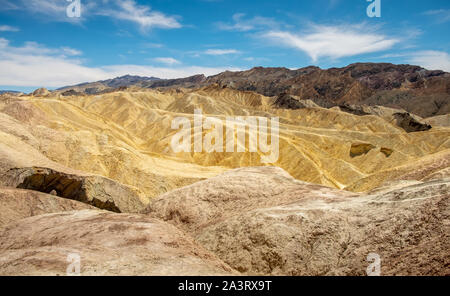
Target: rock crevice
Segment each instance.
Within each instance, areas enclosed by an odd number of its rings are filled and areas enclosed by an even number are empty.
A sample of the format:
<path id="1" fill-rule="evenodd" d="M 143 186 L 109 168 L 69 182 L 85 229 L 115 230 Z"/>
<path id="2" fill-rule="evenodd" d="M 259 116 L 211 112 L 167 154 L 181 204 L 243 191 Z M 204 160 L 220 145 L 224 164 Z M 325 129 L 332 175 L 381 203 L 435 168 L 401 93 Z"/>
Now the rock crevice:
<path id="1" fill-rule="evenodd" d="M 90 175 L 78 175 L 66 173 L 47 168 L 34 168 L 13 168 L 7 171 L 2 177 L 2 183 L 6 186 L 37 191 L 49 194 L 54 193 L 60 197 L 85 203 L 100 209 L 118 213 L 125 212 L 138 212 L 144 208 L 144 204 L 133 190 L 124 185 L 100 176 Z"/>

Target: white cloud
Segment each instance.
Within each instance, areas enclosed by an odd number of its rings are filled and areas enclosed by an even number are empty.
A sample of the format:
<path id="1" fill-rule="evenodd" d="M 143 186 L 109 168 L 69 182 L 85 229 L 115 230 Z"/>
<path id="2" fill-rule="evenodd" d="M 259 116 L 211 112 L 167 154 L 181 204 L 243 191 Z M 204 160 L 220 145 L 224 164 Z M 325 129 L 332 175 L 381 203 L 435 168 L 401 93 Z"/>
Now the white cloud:
<path id="1" fill-rule="evenodd" d="M 287 46 L 304 52 L 310 56 L 313 61 L 317 61 L 321 57 L 338 58 L 386 50 L 390 48 L 400 41 L 383 35 L 368 31 L 363 25 L 351 26 L 332 26 L 314 25 L 309 33 L 300 34 L 296 34 L 284 31 L 272 31 L 262 34 L 262 37 L 270 40 L 277 44 Z"/>
<path id="2" fill-rule="evenodd" d="M 8 40 L 0 37 L 0 85 L 38 87 L 42 86 L 49 87 L 58 87 L 92 81 L 102 80 L 124 75 L 128 74 L 132 75 L 151 76 L 162 78 L 176 78 L 185 77 L 197 74 L 213 75 L 228 70 L 238 71 L 238 68 L 185 66 L 186 67 L 173 67 L 169 68 L 140 65 L 112 65 L 97 67 L 89 67 L 83 64 L 83 61 L 72 56 L 81 53 L 75 49 L 63 48 L 56 49 L 43 46 L 34 42 L 27 42 L 22 47 L 17 47 L 10 45 Z M 73 54 L 69 56 L 68 52 Z"/>
<path id="3" fill-rule="evenodd" d="M 142 45 L 145 48 L 161 48 L 165 46 L 163 44 L 155 43 L 146 43 Z"/>
<path id="4" fill-rule="evenodd" d="M 428 50 L 430 51 L 422 51 L 414 53 L 409 60 L 410 63 L 421 66 L 427 69 L 432 70 L 442 70 L 450 73 L 450 56 L 447 52 Z"/>
<path id="5" fill-rule="evenodd" d="M 101 14 L 108 15 L 112 17 L 120 20 L 124 20 L 133 22 L 139 25 L 143 31 L 152 28 L 163 28 L 167 29 L 182 28 L 181 24 L 177 21 L 175 17 L 171 16 L 167 16 L 160 12 L 156 11 L 152 11 L 150 7 L 143 5 L 139 5 L 133 0 L 115 0 L 116 3 L 119 9 L 112 10 L 106 11 Z"/>
<path id="6" fill-rule="evenodd" d="M 182 64 L 181 63 L 181 62 L 173 58 L 169 57 L 160 57 L 158 58 L 157 58 L 152 59 L 156 62 L 165 64 L 170 65 Z"/>
<path id="7" fill-rule="evenodd" d="M 159 28 L 168 29 L 181 28 L 182 26 L 174 16 L 168 16 L 160 12 L 152 10 L 150 6 L 146 5 L 140 5 L 134 0 L 81 0 L 81 18 L 73 18 L 67 17 L 66 10 L 70 3 L 65 0 L 19 0 L 13 9 L 22 9 L 28 11 L 34 16 L 43 16 L 45 21 L 53 21 L 77 23 L 81 22 L 87 18 L 94 16 L 102 16 L 124 21 L 128 21 L 137 24 L 143 31 L 153 28 Z M 10 3 L 8 1 L 0 0 L 0 5 L 3 3 Z"/>
<path id="8" fill-rule="evenodd" d="M 27 0 L 25 4 L 28 9 L 33 11 L 37 13 L 40 13 L 48 15 L 55 15 L 60 14 L 66 16 L 66 9 L 68 5 L 68 3 L 64 1 L 52 0 Z"/>
<path id="9" fill-rule="evenodd" d="M 204 52 L 204 53 L 208 55 L 223 55 L 232 54 L 236 54 L 241 53 L 237 50 L 233 49 L 209 49 Z"/>
<path id="10" fill-rule="evenodd" d="M 1 25 L 0 28 L 0 32 L 16 32 L 20 31 L 19 28 L 11 26 L 5 25 Z"/>
<path id="11" fill-rule="evenodd" d="M 72 18 L 68 17 L 66 12 L 67 8 L 70 3 L 66 1 L 60 0 L 19 0 L 16 4 L 19 9 L 30 12 L 34 16 L 40 17 L 46 21 L 53 21 L 64 22 L 77 23 L 81 22 L 88 13 L 91 8 L 96 6 L 96 2 L 93 0 L 82 0 L 81 18 Z"/>
<path id="12" fill-rule="evenodd" d="M 0 11 L 3 10 L 16 10 L 20 8 L 15 4 L 13 3 L 9 0 L 0 0 Z"/>
<path id="13" fill-rule="evenodd" d="M 390 53 L 377 57 L 378 58 L 382 59 L 393 58 L 397 58 L 409 56 L 408 54 L 402 53 Z"/>
<path id="14" fill-rule="evenodd" d="M 271 18 L 269 18 L 258 16 L 248 19 L 243 19 L 246 15 L 242 13 L 235 13 L 232 18 L 234 23 L 230 24 L 220 22 L 217 24 L 219 29 L 227 31 L 242 31 L 240 32 L 248 31 L 260 28 L 268 28 L 273 29 L 278 28 L 279 24 Z"/>
<path id="15" fill-rule="evenodd" d="M 68 47 L 62 47 L 61 49 L 63 53 L 69 56 L 77 56 L 82 55 L 82 52 L 79 50 Z"/>
<path id="16" fill-rule="evenodd" d="M 429 10 L 423 13 L 425 15 L 431 16 L 435 18 L 438 23 L 443 23 L 449 21 L 450 21 L 450 9 L 439 9 L 437 10 Z"/>

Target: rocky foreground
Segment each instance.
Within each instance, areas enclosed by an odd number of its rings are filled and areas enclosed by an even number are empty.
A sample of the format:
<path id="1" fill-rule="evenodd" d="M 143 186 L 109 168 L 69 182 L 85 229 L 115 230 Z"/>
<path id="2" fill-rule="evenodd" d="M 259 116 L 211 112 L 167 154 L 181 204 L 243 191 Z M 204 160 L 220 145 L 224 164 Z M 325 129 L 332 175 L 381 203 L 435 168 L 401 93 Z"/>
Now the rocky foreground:
<path id="1" fill-rule="evenodd" d="M 235 169 L 217 177 L 176 190 L 158 198 L 141 214 L 119 214 L 92 208 L 87 205 L 53 196 L 23 190 L 3 189 L 0 205 L 3 225 L 0 231 L 0 275 L 64 275 L 67 267 L 67 254 L 77 253 L 82 257 L 82 275 L 347 275 L 366 275 L 368 253 L 378 253 L 382 259 L 382 275 L 449 275 L 450 179 L 440 179 L 425 181 L 402 181 L 366 194 L 357 194 L 295 180 L 281 169 L 273 167 Z"/>
<path id="2" fill-rule="evenodd" d="M 121 91 L 91 96 L 63 96 L 40 92 L 30 96 L 0 95 L 0 275 L 65 275 L 71 253 L 81 256 L 81 275 L 366 275 L 368 253 L 380 255 L 382 275 L 450 275 L 450 130 L 447 115 L 424 118 L 397 108 L 348 105 L 326 109 L 307 101 L 293 102 L 290 94 L 283 95 L 286 104 L 294 103 L 295 108 L 279 108 L 278 98 L 213 85 L 198 89 Z M 192 119 L 194 108 L 201 108 L 204 114 L 221 118 L 227 115 L 280 117 L 280 158 L 272 166 L 261 166 L 261 155 L 247 151 L 242 153 L 175 153 L 168 148 L 172 135 L 171 120 L 179 115 Z"/>

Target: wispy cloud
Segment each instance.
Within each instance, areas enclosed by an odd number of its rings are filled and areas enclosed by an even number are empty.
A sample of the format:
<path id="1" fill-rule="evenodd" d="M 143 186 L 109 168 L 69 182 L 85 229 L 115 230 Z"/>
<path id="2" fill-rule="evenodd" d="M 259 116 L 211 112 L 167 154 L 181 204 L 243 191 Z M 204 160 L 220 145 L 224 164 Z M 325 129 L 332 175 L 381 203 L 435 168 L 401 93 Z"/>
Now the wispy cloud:
<path id="1" fill-rule="evenodd" d="M 64 0 L 18 0 L 14 5 L 15 9 L 22 9 L 37 17 L 43 17 L 47 21 L 79 23 L 93 16 L 99 16 L 109 17 L 118 20 L 131 22 L 136 24 L 144 31 L 154 28 L 173 29 L 182 27 L 175 16 L 170 16 L 156 10 L 152 10 L 150 6 L 138 4 L 135 0 L 82 0 L 82 5 L 81 18 L 69 18 L 66 13 L 68 2 Z M 0 4 L 5 3 L 12 7 L 9 1 L 4 0 L 0 0 Z"/>
<path id="2" fill-rule="evenodd" d="M 147 43 L 143 44 L 143 47 L 146 48 L 160 48 L 164 47 L 164 45 L 159 43 Z"/>
<path id="3" fill-rule="evenodd" d="M 70 3 L 66 1 L 54 0 L 17 0 L 15 4 L 18 9 L 28 12 L 34 16 L 46 21 L 68 22 L 71 23 L 79 23 L 83 21 L 92 7 L 96 6 L 96 2 L 91 0 L 86 0 L 82 1 L 82 18 L 69 18 L 66 13 L 67 7 Z"/>
<path id="4" fill-rule="evenodd" d="M 204 53 L 208 55 L 217 55 L 215 56 L 221 55 L 236 54 L 240 53 L 240 51 L 233 49 L 209 49 L 204 52 Z"/>
<path id="5" fill-rule="evenodd" d="M 213 75 L 228 70 L 236 71 L 240 68 L 224 67 L 206 67 L 194 66 L 172 67 L 158 67 L 151 65 L 135 65 L 131 64 L 115 65 L 108 65 L 96 67 L 89 67 L 84 64 L 83 60 L 76 56 L 82 53 L 76 49 L 64 48 L 49 48 L 34 42 L 28 42 L 21 46 L 17 47 L 10 44 L 8 40 L 0 37 L 0 85 L 19 86 L 33 86 L 60 87 L 84 82 L 101 80 L 128 74 L 144 76 L 151 76 L 163 78 L 176 78 L 185 77 L 197 74 Z"/>
<path id="6" fill-rule="evenodd" d="M 82 51 L 68 47 L 62 47 L 61 49 L 63 53 L 64 54 L 68 56 L 77 56 L 82 55 Z"/>
<path id="7" fill-rule="evenodd" d="M 409 62 L 413 64 L 418 65 L 430 70 L 442 70 L 450 73 L 450 55 L 446 52 L 429 50 L 427 51 L 422 51 L 413 53 L 409 59 Z"/>
<path id="8" fill-rule="evenodd" d="M 68 4 L 67 3 L 63 1 L 51 0 L 27 0 L 26 3 L 28 9 L 33 11 L 37 13 L 40 13 L 48 15 L 55 15 L 60 14 L 65 16 L 66 9 Z"/>
<path id="9" fill-rule="evenodd" d="M 450 9 L 439 9 L 437 10 L 430 10 L 426 11 L 423 13 L 424 15 L 433 16 L 436 20 L 438 23 L 442 23 L 450 21 Z"/>
<path id="10" fill-rule="evenodd" d="M 19 28 L 7 25 L 0 25 L 0 32 L 17 32 L 21 30 Z"/>
<path id="11" fill-rule="evenodd" d="M 116 3 L 119 9 L 115 10 L 111 10 L 107 11 L 107 15 L 120 20 L 124 20 L 133 22 L 139 25 L 141 29 L 145 30 L 153 28 L 164 28 L 166 29 L 181 28 L 182 26 L 176 19 L 174 16 L 168 16 L 160 12 L 151 10 L 150 6 L 143 5 L 139 5 L 133 0 L 115 0 Z"/>
<path id="12" fill-rule="evenodd" d="M 14 1 L 8 0 L 0 0 L 0 11 L 15 10 L 19 9 L 19 6 L 16 4 L 12 2 Z"/>
<path id="13" fill-rule="evenodd" d="M 160 57 L 152 59 L 156 62 L 168 65 L 174 65 L 181 64 L 181 62 L 173 58 L 169 57 Z"/>
<path id="14" fill-rule="evenodd" d="M 227 31 L 241 31 L 241 32 L 264 28 L 275 29 L 279 27 L 278 22 L 271 18 L 256 16 L 252 18 L 245 19 L 246 14 L 241 13 L 237 13 L 232 16 L 233 22 L 231 23 L 225 23 L 221 22 L 217 23 L 219 29 Z"/>
<path id="15" fill-rule="evenodd" d="M 311 57 L 314 62 L 323 57 L 328 58 L 339 58 L 386 50 L 395 45 L 399 40 L 394 38 L 390 38 L 384 35 L 373 32 L 368 32 L 365 26 L 359 25 L 344 25 L 336 26 L 312 25 L 310 31 L 305 33 L 293 33 L 285 31 L 270 31 L 260 35 L 265 39 L 271 40 L 275 44 L 290 47 L 304 52 Z"/>
<path id="16" fill-rule="evenodd" d="M 342 1 L 340 0 L 329 0 L 329 4 L 327 8 L 330 9 L 334 8 Z"/>

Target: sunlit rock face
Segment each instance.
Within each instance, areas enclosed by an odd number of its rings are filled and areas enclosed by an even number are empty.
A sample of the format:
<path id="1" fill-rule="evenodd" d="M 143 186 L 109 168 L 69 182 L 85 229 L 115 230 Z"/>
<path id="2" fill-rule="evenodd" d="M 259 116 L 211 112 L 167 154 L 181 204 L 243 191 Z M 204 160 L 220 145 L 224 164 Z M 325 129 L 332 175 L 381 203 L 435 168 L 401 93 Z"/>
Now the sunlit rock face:
<path id="1" fill-rule="evenodd" d="M 397 181 L 363 195 L 298 181 L 279 168 L 271 167 L 235 169 L 224 174 L 163 195 L 154 200 L 146 211 L 148 215 L 164 220 L 190 233 L 201 244 L 239 272 L 250 275 L 366 275 L 368 253 L 376 253 L 382 258 L 384 275 L 442 275 L 449 274 L 446 266 L 449 262 L 448 253 L 450 242 L 447 228 L 450 221 L 450 179 L 438 179 L 430 181 Z"/>

